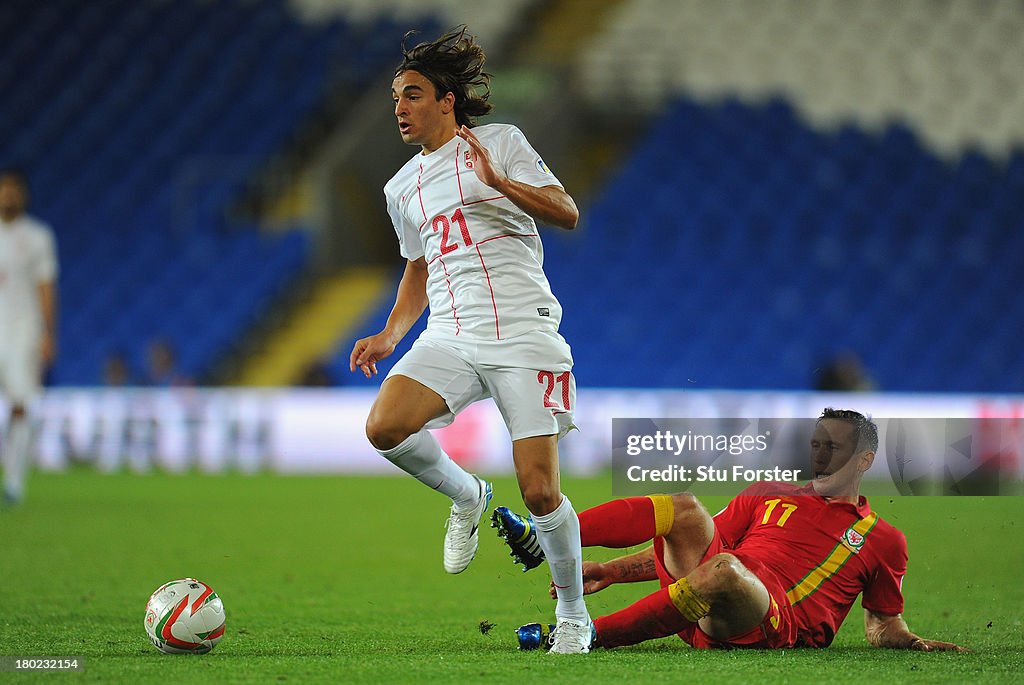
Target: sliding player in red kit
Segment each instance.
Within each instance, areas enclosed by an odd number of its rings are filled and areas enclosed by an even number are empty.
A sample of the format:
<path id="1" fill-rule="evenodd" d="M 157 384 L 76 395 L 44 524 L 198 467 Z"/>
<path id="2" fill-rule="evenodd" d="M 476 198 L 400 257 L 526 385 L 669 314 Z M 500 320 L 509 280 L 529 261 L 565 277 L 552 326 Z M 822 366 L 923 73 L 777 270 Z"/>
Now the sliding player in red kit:
<path id="1" fill-rule="evenodd" d="M 806 486 L 765 482 L 750 486 L 713 518 L 691 493 L 619 499 L 579 513 L 583 546 L 622 548 L 653 541 L 652 546 L 634 554 L 604 563 L 584 562 L 584 589 L 588 595 L 615 583 L 658 580 L 662 589 L 615 613 L 595 619 L 592 646 L 617 647 L 675 634 L 696 648 L 731 647 L 768 648 L 828 647 L 859 594 L 863 594 L 866 639 L 875 647 L 964 651 L 955 644 L 924 639 L 911 632 L 902 616 L 904 605 L 901 586 L 906 569 L 907 551 L 905 536 L 872 511 L 866 498 L 859 495 L 860 481 L 872 462 L 878 441 L 876 424 L 855 411 L 826 409 L 818 420 L 811 441 L 813 480 Z M 499 530 L 522 562 L 535 565 L 541 560 L 528 552 L 530 522 L 499 508 Z"/>

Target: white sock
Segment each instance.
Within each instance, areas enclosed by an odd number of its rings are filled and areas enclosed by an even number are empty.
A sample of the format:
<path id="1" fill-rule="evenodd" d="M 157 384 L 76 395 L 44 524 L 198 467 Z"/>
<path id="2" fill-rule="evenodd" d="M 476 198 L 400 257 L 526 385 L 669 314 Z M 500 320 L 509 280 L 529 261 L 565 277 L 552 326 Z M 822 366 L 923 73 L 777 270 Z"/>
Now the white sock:
<path id="1" fill-rule="evenodd" d="M 556 590 L 557 600 L 555 614 L 560 619 L 566 619 L 585 624 L 590 620 L 583 596 L 581 537 L 578 517 L 569 499 L 562 494 L 562 501 L 555 510 L 544 516 L 533 516 L 536 527 L 538 541 L 545 554 Z"/>
<path id="2" fill-rule="evenodd" d="M 17 499 L 21 499 L 24 495 L 26 476 L 27 472 L 30 437 L 30 423 L 27 417 L 20 417 L 11 419 L 9 424 L 2 456 L 4 475 L 4 489 L 5 493 Z"/>
<path id="3" fill-rule="evenodd" d="M 458 465 L 444 452 L 436 439 L 429 431 L 424 429 L 412 435 L 391 450 L 377 450 L 380 454 L 398 467 L 429 487 L 450 497 L 457 508 L 466 508 L 474 506 L 481 496 L 480 487 L 477 479 Z"/>

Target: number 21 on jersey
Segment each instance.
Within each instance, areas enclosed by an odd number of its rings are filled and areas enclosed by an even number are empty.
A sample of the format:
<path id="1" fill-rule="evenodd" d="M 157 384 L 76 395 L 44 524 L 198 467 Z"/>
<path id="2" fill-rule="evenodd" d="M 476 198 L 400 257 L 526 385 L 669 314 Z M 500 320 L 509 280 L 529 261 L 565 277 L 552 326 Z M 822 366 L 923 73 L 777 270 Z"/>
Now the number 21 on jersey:
<path id="1" fill-rule="evenodd" d="M 440 249 L 441 256 L 446 255 L 459 247 L 457 242 L 453 243 L 449 243 L 451 226 L 453 222 L 458 224 L 464 243 L 467 247 L 473 244 L 473 243 L 464 214 L 460 208 L 456 210 L 450 219 L 443 215 L 437 215 L 431 222 L 433 232 L 441 231 L 442 237 Z"/>

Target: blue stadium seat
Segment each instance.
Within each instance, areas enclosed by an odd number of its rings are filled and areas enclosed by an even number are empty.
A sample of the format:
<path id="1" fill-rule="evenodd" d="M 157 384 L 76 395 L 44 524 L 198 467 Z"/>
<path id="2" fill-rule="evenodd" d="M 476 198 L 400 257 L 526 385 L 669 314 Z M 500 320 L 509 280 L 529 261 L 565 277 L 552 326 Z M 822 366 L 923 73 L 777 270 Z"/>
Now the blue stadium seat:
<path id="1" fill-rule="evenodd" d="M 1024 307 L 1024 222 L 1024 153 L 1016 153 L 1004 167 L 975 152 L 951 166 L 925 149 L 909 127 L 895 123 L 878 135 L 848 124 L 826 134 L 804 126 L 784 100 L 753 106 L 730 100 L 708 106 L 684 99 L 669 105 L 592 203 L 575 234 L 545 233 L 545 258 L 549 279 L 565 310 L 561 330 L 573 348 L 578 383 L 591 386 L 807 389 L 821 360 L 847 350 L 856 351 L 883 390 L 1021 392 L 1024 360 L 1018 349 Z M 336 350 L 335 374 L 356 385 L 368 382 L 346 370 L 354 338 L 379 331 L 392 304 L 390 298 Z M 395 352 L 398 357 L 422 328 L 422 321 Z M 379 366 L 384 373 L 394 358 Z"/>
<path id="2" fill-rule="evenodd" d="M 0 8 L 0 116 L 11 135 L 0 136 L 0 161 L 25 165 L 33 185 L 33 211 L 55 225 L 62 265 L 62 354 L 52 376 L 60 384 L 95 384 L 104 358 L 116 346 L 140 366 L 147 343 L 165 335 L 178 346 L 184 371 L 201 379 L 304 266 L 309 247 L 305 235 L 260 238 L 254 226 L 233 226 L 227 211 L 268 155 L 278 152 L 340 77 L 354 82 L 378 71 L 392 55 L 401 32 L 397 26 L 358 27 L 339 21 L 307 26 L 290 15 L 285 0 L 187 0 L 165 3 L 6 0 Z"/>

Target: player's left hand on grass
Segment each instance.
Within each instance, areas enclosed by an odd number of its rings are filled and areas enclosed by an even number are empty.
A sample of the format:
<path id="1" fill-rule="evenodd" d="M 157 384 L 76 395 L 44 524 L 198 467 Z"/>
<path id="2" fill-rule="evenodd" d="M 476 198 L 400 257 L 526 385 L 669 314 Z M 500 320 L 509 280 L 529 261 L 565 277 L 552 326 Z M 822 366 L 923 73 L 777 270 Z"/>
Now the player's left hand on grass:
<path id="1" fill-rule="evenodd" d="M 487 186 L 494 188 L 506 179 L 506 175 L 494 166 L 488 151 L 470 129 L 464 125 L 456 130 L 456 134 L 467 142 L 470 147 L 470 160 L 473 169 L 478 179 Z"/>
<path id="2" fill-rule="evenodd" d="M 964 647 L 952 643 L 935 640 L 930 640 L 922 638 L 916 638 L 910 645 L 909 649 L 928 652 L 935 651 L 954 651 L 962 653 L 971 651 Z"/>

